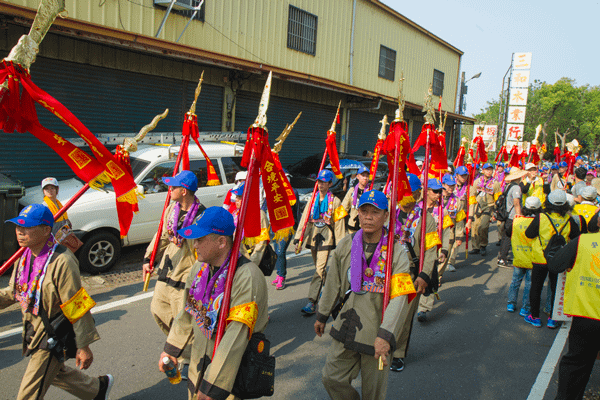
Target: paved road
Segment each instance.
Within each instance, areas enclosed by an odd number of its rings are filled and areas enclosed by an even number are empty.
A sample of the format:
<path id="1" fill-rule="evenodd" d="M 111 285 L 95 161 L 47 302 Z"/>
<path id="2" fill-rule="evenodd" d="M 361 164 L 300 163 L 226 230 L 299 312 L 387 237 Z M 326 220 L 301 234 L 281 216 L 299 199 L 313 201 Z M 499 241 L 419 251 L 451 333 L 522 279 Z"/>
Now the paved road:
<path id="1" fill-rule="evenodd" d="M 506 294 L 513 270 L 495 267 L 495 257 L 471 256 L 466 264 L 462 252 L 457 272 L 445 274 L 440 298 L 426 323 L 416 323 L 404 372 L 390 374 L 387 399 L 526 399 L 553 400 L 556 388 L 556 376 L 550 364 L 550 385 L 542 385 L 542 391 L 529 396 L 557 335 L 560 330 L 537 329 L 525 324 L 520 316 L 506 312 Z M 83 278 L 98 304 L 95 318 L 102 340 L 92 345 L 95 361 L 89 371 L 93 376 L 110 372 L 116 376 L 117 382 L 111 394 L 111 399 L 141 399 L 186 398 L 185 385 L 171 386 L 157 368 L 158 357 L 165 339 L 149 313 L 150 298 L 141 298 L 140 272 L 126 268 L 121 273 Z M 269 285 L 270 323 L 266 332 L 271 341 L 272 351 L 277 358 L 275 399 L 327 399 L 326 394 L 319 379 L 331 339 L 328 335 L 318 339 L 313 331 L 314 318 L 306 318 L 300 315 L 313 269 L 310 257 L 306 255 L 290 259 L 288 286 L 284 291 L 277 291 Z M 0 333 L 0 380 L 3 388 L 0 399 L 14 399 L 27 361 L 21 357 L 19 335 L 5 336 Z M 19 311 L 14 306 L 0 314 L 0 332 L 19 327 Z M 73 398 L 52 387 L 46 398 L 50 400 Z M 589 387 L 600 388 L 600 374 L 597 367 Z M 133 301 L 126 304 L 114 303 L 117 301 Z M 360 388 L 360 377 L 354 384 Z"/>

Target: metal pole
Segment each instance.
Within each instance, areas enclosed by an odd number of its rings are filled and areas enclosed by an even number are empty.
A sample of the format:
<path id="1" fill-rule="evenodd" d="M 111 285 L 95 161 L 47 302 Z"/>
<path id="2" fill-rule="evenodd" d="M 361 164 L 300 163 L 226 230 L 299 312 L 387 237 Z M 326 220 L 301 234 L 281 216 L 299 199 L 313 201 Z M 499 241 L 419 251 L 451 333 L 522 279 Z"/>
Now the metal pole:
<path id="1" fill-rule="evenodd" d="M 156 37 L 158 38 L 165 24 L 167 19 L 176 0 L 172 0 L 168 7 L 164 17 L 155 36 Z"/>
<path id="2" fill-rule="evenodd" d="M 204 0 L 201 0 L 198 6 L 194 8 L 196 9 L 195 10 L 191 17 L 186 24 L 180 35 L 176 41 L 176 44 L 181 39 L 184 33 L 193 19 L 194 19 L 200 10 L 204 2 Z"/>

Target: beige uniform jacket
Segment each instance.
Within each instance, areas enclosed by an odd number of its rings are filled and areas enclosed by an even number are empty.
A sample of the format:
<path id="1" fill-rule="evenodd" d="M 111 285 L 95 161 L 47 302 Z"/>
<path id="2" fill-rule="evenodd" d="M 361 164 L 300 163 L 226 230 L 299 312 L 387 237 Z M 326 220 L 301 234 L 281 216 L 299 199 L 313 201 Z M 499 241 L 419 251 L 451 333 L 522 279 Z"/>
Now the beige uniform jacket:
<path id="1" fill-rule="evenodd" d="M 163 220 L 163 228 L 155 259 L 155 265 L 157 265 L 158 280 L 164 282 L 168 285 L 181 289 L 185 286 L 185 282 L 190 269 L 196 260 L 193 244 L 193 240 L 183 239 L 183 243 L 181 247 L 169 240 L 169 236 L 167 230 L 167 223 L 172 215 L 175 204 L 174 202 L 168 207 Z M 155 234 L 145 253 L 145 262 L 149 262 L 157 235 Z M 197 215 L 200 215 L 204 211 L 205 207 L 200 204 Z M 180 215 L 180 220 L 177 226 L 181 226 L 183 219 Z"/>
<path id="2" fill-rule="evenodd" d="M 417 277 L 417 276 L 422 278 L 429 284 L 430 279 L 433 271 L 438 252 L 438 248 L 437 245 L 426 244 L 424 255 L 423 270 L 416 276 L 412 272 L 413 282 Z M 427 212 L 426 229 L 426 234 L 430 234 L 437 233 L 437 225 L 431 212 Z M 414 250 L 417 257 L 421 256 L 420 255 L 421 231 L 421 221 L 419 221 L 414 236 Z M 420 266 L 414 266 L 417 268 Z"/>
<path id="3" fill-rule="evenodd" d="M 303 243 L 307 249 L 315 249 L 316 251 L 327 250 L 333 250 L 339 242 L 345 235 L 345 220 L 346 212 L 340 213 L 341 202 L 338 198 L 334 196 L 333 201 L 333 211 L 330 224 L 319 228 L 309 221 L 307 224 Z M 295 238 L 294 243 L 299 242 L 304 224 L 310 213 L 308 205 L 304 209 Z"/>
<path id="4" fill-rule="evenodd" d="M 186 282 L 184 304 L 181 311 L 176 318 L 168 336 L 164 351 L 175 357 L 179 357 L 188 343 L 193 339 L 189 373 L 189 387 L 192 392 L 199 390 L 215 400 L 224 400 L 231 392 L 242 357 L 249 340 L 249 327 L 242 322 L 232 321 L 228 324 L 226 330 L 215 355 L 211 362 L 215 341 L 216 329 L 211 339 L 207 338 L 198 327 L 191 315 L 185 309 L 185 305 L 191 285 L 201 266 L 199 262 L 193 266 Z M 264 332 L 268 322 L 268 301 L 266 281 L 264 276 L 255 263 L 247 262 L 242 265 L 238 261 L 238 267 L 234 277 L 231 295 L 230 309 L 236 306 L 256 302 L 258 312 L 253 332 Z"/>
<path id="5" fill-rule="evenodd" d="M 557 189 L 560 189 L 567 190 L 567 178 L 563 177 L 560 177 L 560 174 L 556 173 L 553 177 L 551 183 L 551 191 L 553 191 Z"/>
<path id="6" fill-rule="evenodd" d="M 374 343 L 376 336 L 388 341 L 393 351 L 396 345 L 396 339 L 401 327 L 400 313 L 407 304 L 407 295 L 400 295 L 390 300 L 382 322 L 383 294 L 370 292 L 359 294 L 352 292 L 333 324 L 330 334 L 336 340 L 344 344 L 346 349 L 369 355 L 374 355 Z M 330 257 L 328 264 L 329 271 L 325 283 L 325 287 L 318 308 L 317 320 L 325 323 L 338 300 L 342 299 L 351 286 L 348 276 L 350 265 L 353 235 L 349 235 L 342 239 Z M 409 273 L 409 259 L 400 243 L 396 242 L 394 248 L 394 257 L 392 274 Z"/>
<path id="7" fill-rule="evenodd" d="M 348 229 L 352 232 L 359 230 L 360 226 L 358 218 L 358 213 L 357 209 L 353 204 L 353 199 L 354 193 L 358 185 L 348 190 L 342 202 L 342 205 L 348 214 L 349 215 L 348 224 Z M 360 199 L 360 195 L 357 194 L 357 202 L 356 206 L 358 206 L 358 200 Z M 365 192 L 363 190 L 361 194 Z M 360 188 L 359 191 L 360 194 Z"/>
<path id="8" fill-rule="evenodd" d="M 62 313 L 60 305 L 72 298 L 82 287 L 79 270 L 79 264 L 73 253 L 61 245 L 58 245 L 48 265 L 46 275 L 42 283 L 42 297 L 41 301 L 45 312 L 49 315 L 50 320 Z M 41 317 L 28 312 L 23 314 L 23 351 L 26 356 L 39 347 L 46 348 L 46 332 Z M 77 348 L 82 348 L 100 339 L 90 312 L 88 312 L 73 324 L 76 340 Z M 16 275 L 21 259 L 16 264 L 9 282 L 9 286 L 0 290 L 0 309 L 8 307 L 16 302 L 14 294 Z"/>
<path id="9" fill-rule="evenodd" d="M 477 185 L 473 184 L 470 188 L 469 201 L 470 208 L 469 213 L 469 218 L 480 217 L 484 213 L 491 213 L 494 207 L 495 202 L 494 195 L 481 191 Z M 493 193 L 500 193 L 500 183 L 494 181 L 493 186 Z M 475 182 L 479 182 L 478 178 Z"/>
<path id="10" fill-rule="evenodd" d="M 468 201 L 469 193 L 465 189 L 465 194 L 460 198 L 459 198 L 457 210 L 457 215 L 455 227 L 455 240 L 465 241 L 465 229 L 467 220 L 466 216 Z M 455 191 L 455 194 L 460 189 L 457 184 Z"/>

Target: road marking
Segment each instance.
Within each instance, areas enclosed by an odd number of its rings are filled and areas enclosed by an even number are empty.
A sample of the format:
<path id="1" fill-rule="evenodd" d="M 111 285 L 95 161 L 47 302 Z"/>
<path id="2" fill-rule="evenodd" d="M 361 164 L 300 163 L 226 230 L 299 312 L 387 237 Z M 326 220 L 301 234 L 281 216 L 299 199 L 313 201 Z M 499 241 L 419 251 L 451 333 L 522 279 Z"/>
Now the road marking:
<path id="1" fill-rule="evenodd" d="M 553 375 L 566 342 L 571 325 L 571 322 L 565 322 L 561 327 L 547 356 L 545 361 L 539 373 L 527 399 L 528 400 L 541 400 L 544 398 L 545 394 Z"/>
<path id="2" fill-rule="evenodd" d="M 139 295 L 116 301 L 105 304 L 101 306 L 94 307 L 91 311 L 92 314 L 112 309 L 117 307 L 135 302 L 149 298 L 153 296 L 153 291 L 145 293 Z M 17 335 L 20 335 L 22 332 L 22 327 L 14 328 L 0 333 L 0 340 L 6 338 Z M 305 255 L 310 253 L 310 250 L 305 249 L 301 252 L 297 254 L 293 254 L 286 257 L 288 260 L 297 257 Z"/>

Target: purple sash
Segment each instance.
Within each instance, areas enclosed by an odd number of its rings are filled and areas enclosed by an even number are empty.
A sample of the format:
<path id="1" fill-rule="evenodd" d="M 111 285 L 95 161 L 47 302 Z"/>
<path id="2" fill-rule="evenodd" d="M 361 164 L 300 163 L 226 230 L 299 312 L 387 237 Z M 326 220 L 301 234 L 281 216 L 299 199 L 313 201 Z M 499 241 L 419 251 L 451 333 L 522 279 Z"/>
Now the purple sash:
<path id="1" fill-rule="evenodd" d="M 387 242 L 387 235 L 384 227 L 380 240 L 369 264 L 367 265 L 366 257 L 363 250 L 362 229 L 357 231 L 352 241 L 350 269 L 351 281 L 351 290 L 354 292 L 368 291 L 372 292 L 383 293 L 387 252 L 387 245 L 383 244 Z"/>
<path id="2" fill-rule="evenodd" d="M 29 312 L 34 315 L 38 315 L 40 301 L 41 287 L 46 274 L 48 264 L 56 248 L 56 244 L 54 244 L 52 239 L 49 239 L 44 246 L 37 257 L 31 262 L 32 253 L 30 248 L 26 249 L 21 259 L 16 279 L 15 294 L 15 298 L 20 304 L 24 313 Z M 31 299 L 35 299 L 32 305 Z"/>

